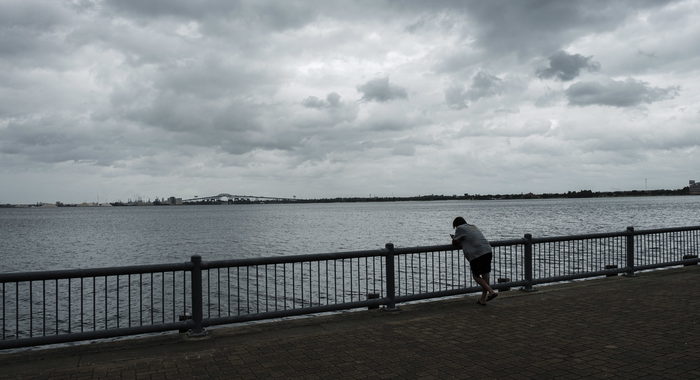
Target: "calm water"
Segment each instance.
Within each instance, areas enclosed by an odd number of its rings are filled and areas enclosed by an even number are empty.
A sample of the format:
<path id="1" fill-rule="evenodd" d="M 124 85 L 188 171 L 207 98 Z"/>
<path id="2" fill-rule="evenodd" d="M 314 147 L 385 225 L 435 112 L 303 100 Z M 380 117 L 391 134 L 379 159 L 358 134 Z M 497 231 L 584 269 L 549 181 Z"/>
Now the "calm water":
<path id="1" fill-rule="evenodd" d="M 452 218 L 460 215 L 479 226 L 491 240 L 523 237 L 526 232 L 538 236 L 550 236 L 619 231 L 630 225 L 640 229 L 700 225 L 700 196 L 670 197 L 490 201 L 467 201 L 261 205 L 26 209 L 0 209 L 0 272 L 165 263 L 188 261 L 191 254 L 200 254 L 206 260 L 358 250 L 382 248 L 389 241 L 399 247 L 441 244 L 448 244 Z"/>

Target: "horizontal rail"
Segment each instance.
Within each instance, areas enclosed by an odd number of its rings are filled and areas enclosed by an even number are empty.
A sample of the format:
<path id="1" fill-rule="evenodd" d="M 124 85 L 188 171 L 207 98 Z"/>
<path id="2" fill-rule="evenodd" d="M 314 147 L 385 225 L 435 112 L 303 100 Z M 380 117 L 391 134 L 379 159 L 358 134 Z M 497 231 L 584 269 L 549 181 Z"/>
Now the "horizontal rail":
<path id="1" fill-rule="evenodd" d="M 386 251 L 381 248 L 376 250 L 354 251 L 343 252 L 295 255 L 280 256 L 257 258 L 252 258 L 225 260 L 210 261 L 202 263 L 202 269 L 206 269 L 232 267 L 241 267 L 257 265 L 268 265 L 314 261 L 338 260 L 347 259 L 382 256 L 386 255 Z"/>
<path id="2" fill-rule="evenodd" d="M 634 230 L 634 235 L 656 234 L 657 233 L 681 232 L 686 231 L 695 231 L 700 230 L 700 225 L 696 226 L 675 227 L 667 228 L 652 229 L 642 230 Z"/>
<path id="3" fill-rule="evenodd" d="M 144 334 L 170 331 L 175 330 L 186 330 L 192 327 L 192 320 L 177 322 L 156 325 L 114 329 L 97 331 L 47 336 L 36 337 L 14 340 L 0 340 L 0 349 L 6 349 L 64 343 L 77 341 L 97 339 L 102 339 Z"/>
<path id="4" fill-rule="evenodd" d="M 185 271 L 191 270 L 192 265 L 189 261 L 183 263 L 161 264 L 130 266 L 93 268 L 83 269 L 59 270 L 18 272 L 10 272 L 0 274 L 0 283 L 15 282 L 37 281 L 63 279 L 110 276 L 164 272 Z"/>
<path id="5" fill-rule="evenodd" d="M 210 318 L 204 321 L 204 326 L 210 326 L 235 323 L 269 319 L 273 319 L 296 316 L 353 309 L 367 307 L 377 307 L 386 304 L 386 299 L 379 299 L 351 302 L 340 304 L 324 306 L 317 306 L 300 309 L 295 309 L 262 313 L 252 314 L 237 316 Z"/>

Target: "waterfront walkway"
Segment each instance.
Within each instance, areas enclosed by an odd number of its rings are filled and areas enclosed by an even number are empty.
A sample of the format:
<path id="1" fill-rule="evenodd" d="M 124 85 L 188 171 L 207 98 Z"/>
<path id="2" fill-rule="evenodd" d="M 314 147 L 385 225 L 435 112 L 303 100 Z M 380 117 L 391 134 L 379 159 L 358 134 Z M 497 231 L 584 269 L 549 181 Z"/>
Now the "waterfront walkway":
<path id="1" fill-rule="evenodd" d="M 208 338 L 192 339 L 178 334 L 59 348 L 0 354 L 0 379 L 34 378 L 87 379 L 93 378 L 166 379 L 308 378 L 313 379 L 351 378 L 496 378 L 500 379 L 545 378 L 559 379 L 600 378 L 700 378 L 700 265 L 685 268 L 641 273 L 635 278 L 619 277 L 540 287 L 535 292 L 507 291 L 484 307 L 477 305 L 473 296 L 469 296 L 403 306 L 399 312 L 364 311 L 241 326 L 211 329 Z"/>

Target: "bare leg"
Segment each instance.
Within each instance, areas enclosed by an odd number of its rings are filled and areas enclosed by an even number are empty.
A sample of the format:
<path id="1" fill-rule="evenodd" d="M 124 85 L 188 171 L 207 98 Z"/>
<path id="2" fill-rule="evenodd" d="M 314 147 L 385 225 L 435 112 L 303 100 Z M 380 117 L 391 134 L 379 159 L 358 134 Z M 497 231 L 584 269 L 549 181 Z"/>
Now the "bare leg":
<path id="1" fill-rule="evenodd" d="M 482 295 L 480 299 L 482 303 L 486 302 L 487 294 L 495 294 L 495 291 L 490 287 L 489 282 L 489 274 L 486 274 L 482 275 L 474 276 L 475 281 L 482 287 Z"/>

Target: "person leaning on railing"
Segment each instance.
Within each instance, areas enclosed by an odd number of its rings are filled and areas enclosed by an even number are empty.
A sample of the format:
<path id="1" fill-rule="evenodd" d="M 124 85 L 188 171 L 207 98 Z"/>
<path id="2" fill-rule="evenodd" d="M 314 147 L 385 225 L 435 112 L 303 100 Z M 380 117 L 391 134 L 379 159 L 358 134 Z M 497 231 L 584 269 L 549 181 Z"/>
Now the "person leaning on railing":
<path id="1" fill-rule="evenodd" d="M 462 248 L 465 258 L 469 261 L 472 274 L 474 279 L 482 288 L 482 294 L 477 303 L 485 307 L 486 302 L 496 298 L 498 294 L 489 286 L 489 274 L 491 270 L 492 252 L 492 248 L 480 230 L 474 225 L 468 224 L 463 217 L 456 217 L 453 222 L 453 228 L 455 228 L 455 234 L 451 235 L 453 246 Z"/>

